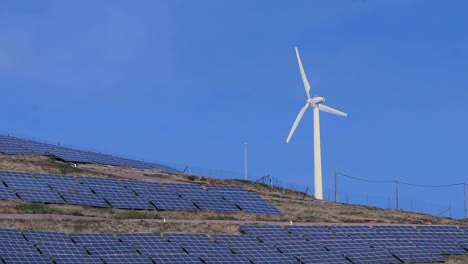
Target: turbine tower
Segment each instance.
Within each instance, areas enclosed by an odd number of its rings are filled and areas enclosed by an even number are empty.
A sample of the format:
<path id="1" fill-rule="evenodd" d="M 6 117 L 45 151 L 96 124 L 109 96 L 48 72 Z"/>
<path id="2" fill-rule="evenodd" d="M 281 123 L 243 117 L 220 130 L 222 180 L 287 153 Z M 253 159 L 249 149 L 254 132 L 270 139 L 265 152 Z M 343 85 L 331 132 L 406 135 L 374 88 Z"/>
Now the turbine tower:
<path id="1" fill-rule="evenodd" d="M 320 131 L 319 110 L 330 113 L 346 117 L 347 114 L 338 110 L 334 109 L 323 104 L 325 102 L 325 98 L 321 97 L 315 97 L 311 98 L 310 93 L 310 85 L 307 79 L 301 60 L 297 47 L 295 47 L 296 54 L 307 98 L 305 106 L 300 110 L 294 122 L 290 132 L 285 142 L 288 143 L 293 135 L 307 108 L 312 107 L 313 109 L 313 119 L 314 141 L 314 173 L 315 181 L 314 179 L 315 195 L 316 199 L 323 200 L 322 173 L 321 158 Z"/>

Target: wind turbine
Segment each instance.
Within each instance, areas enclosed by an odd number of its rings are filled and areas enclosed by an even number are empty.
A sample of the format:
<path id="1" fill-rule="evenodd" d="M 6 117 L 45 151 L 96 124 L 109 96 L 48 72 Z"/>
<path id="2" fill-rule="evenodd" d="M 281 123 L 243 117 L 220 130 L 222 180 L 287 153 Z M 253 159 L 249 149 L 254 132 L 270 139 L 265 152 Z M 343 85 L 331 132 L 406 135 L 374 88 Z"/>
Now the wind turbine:
<path id="1" fill-rule="evenodd" d="M 321 158 L 320 131 L 319 114 L 319 110 L 330 113 L 346 117 L 348 115 L 343 112 L 327 106 L 322 103 L 325 102 L 325 98 L 321 97 L 315 97 L 311 98 L 310 93 L 310 85 L 307 79 L 301 60 L 297 47 L 295 47 L 295 50 L 307 98 L 305 106 L 300 110 L 294 122 L 290 132 L 286 140 L 288 144 L 295 131 L 305 112 L 309 107 L 313 107 L 313 119 L 314 141 L 314 157 L 315 195 L 316 199 L 323 200 L 322 175 Z"/>

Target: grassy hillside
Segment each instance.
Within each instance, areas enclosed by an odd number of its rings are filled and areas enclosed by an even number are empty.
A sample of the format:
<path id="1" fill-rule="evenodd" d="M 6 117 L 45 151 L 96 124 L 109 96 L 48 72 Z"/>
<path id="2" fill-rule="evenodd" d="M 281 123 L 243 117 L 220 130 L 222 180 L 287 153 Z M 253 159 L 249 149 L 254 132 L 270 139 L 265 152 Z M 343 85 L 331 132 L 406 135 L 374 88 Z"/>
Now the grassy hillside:
<path id="1" fill-rule="evenodd" d="M 160 219 L 183 220 L 225 220 L 248 221 L 266 221 L 284 223 L 291 221 L 296 222 L 341 223 L 361 223 L 378 224 L 382 223 L 395 224 L 443 224 L 464 225 L 465 221 L 455 220 L 443 217 L 435 217 L 424 214 L 406 212 L 362 206 L 343 204 L 317 200 L 310 196 L 287 190 L 274 188 L 264 185 L 241 180 L 224 180 L 178 174 L 170 174 L 155 170 L 143 170 L 92 164 L 84 165 L 75 168 L 66 163 L 50 158 L 42 156 L 24 156 L 0 155 L 0 170 L 12 170 L 36 173 L 54 173 L 76 175 L 87 175 L 99 177 L 128 178 L 151 181 L 172 182 L 183 182 L 201 184 L 216 184 L 239 185 L 250 191 L 254 191 L 258 193 L 267 201 L 275 205 L 284 213 L 284 217 L 238 213 L 195 212 L 177 211 L 130 210 L 97 208 L 71 205 L 45 204 L 39 204 L 0 200 L 0 214 L 55 214 L 94 217 L 108 219 L 117 222 L 127 219 Z M 87 228 L 88 232 L 101 232 L 106 230 L 100 225 L 93 225 L 89 224 Z M 28 221 L 18 221 L 15 225 L 28 225 Z M 185 232 L 193 232 L 193 227 L 189 227 Z M 63 225 L 70 229 L 71 223 L 67 223 Z M 5 220 L 4 226 L 8 225 L 9 221 Z M 213 231 L 217 228 L 213 223 Z M 54 222 L 55 226 L 60 225 Z"/>

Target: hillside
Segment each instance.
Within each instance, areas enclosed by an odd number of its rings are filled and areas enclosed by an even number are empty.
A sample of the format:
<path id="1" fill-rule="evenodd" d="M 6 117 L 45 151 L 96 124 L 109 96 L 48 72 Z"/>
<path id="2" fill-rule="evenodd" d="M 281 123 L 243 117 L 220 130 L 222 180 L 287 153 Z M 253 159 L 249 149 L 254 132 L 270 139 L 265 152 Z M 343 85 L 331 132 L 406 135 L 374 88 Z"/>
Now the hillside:
<path id="1" fill-rule="evenodd" d="M 174 224 L 175 231 L 186 232 L 198 232 L 220 230 L 226 231 L 226 225 L 232 226 L 232 232 L 237 232 L 235 227 L 246 221 L 252 223 L 258 221 L 284 223 L 291 221 L 295 224 L 340 223 L 397 224 L 440 224 L 465 225 L 464 221 L 450 219 L 443 217 L 434 217 L 429 215 L 377 208 L 320 201 L 304 194 L 291 191 L 273 188 L 264 185 L 241 180 L 223 180 L 172 173 L 167 173 L 157 170 L 147 170 L 92 164 L 83 164 L 75 168 L 66 163 L 45 156 L 5 155 L 0 155 L 0 170 L 10 170 L 37 173 L 48 173 L 115 178 L 129 178 L 153 182 L 180 182 L 202 184 L 239 185 L 250 191 L 258 192 L 266 201 L 275 205 L 279 210 L 283 212 L 284 216 L 276 216 L 235 213 L 172 211 L 129 210 L 110 208 L 95 208 L 71 205 L 49 204 L 37 204 L 0 200 L 0 214 L 3 227 L 32 228 L 48 230 L 47 226 L 59 227 L 66 231 L 73 231 L 75 223 L 77 230 L 88 232 L 99 232 L 110 231 L 108 226 L 112 226 L 117 230 L 121 231 L 120 225 L 129 228 L 136 219 L 145 219 L 145 231 L 158 230 L 158 226 L 163 218 L 168 222 L 165 228 L 171 229 L 170 221 L 184 220 L 184 224 Z M 30 221 L 32 214 L 50 214 L 77 217 L 76 223 L 70 220 L 40 220 Z M 6 213 L 10 218 L 14 214 L 24 214 L 24 221 L 13 221 L 6 219 Z M 96 220 L 103 219 L 113 221 L 112 225 L 93 223 L 93 216 Z M 210 222 L 206 221 L 201 226 L 197 220 L 216 220 L 225 222 Z M 78 218 L 87 216 L 86 220 Z M 83 220 L 88 224 L 83 226 Z M 143 228 L 137 224 L 138 229 Z"/>

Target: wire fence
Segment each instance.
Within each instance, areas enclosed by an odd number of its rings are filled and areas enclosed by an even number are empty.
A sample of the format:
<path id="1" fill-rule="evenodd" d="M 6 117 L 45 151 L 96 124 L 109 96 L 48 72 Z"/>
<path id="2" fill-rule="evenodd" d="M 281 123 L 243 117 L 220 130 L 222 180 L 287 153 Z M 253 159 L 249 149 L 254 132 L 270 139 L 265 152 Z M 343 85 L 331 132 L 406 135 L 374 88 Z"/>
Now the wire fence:
<path id="1" fill-rule="evenodd" d="M 394 180 L 376 180 L 357 177 L 339 172 L 335 172 L 338 183 L 343 182 L 343 179 L 356 182 L 378 185 L 379 194 L 367 192 L 365 187 L 358 191 L 352 189 L 346 184 L 338 184 L 338 191 L 334 188 L 324 188 L 323 193 L 323 198 L 328 201 L 349 204 L 361 205 L 380 208 L 427 214 L 444 217 L 465 219 L 467 214 L 466 193 L 467 186 L 465 182 L 435 185 L 412 183 L 396 179 Z M 313 195 L 313 186 L 309 186 L 288 181 L 275 175 L 267 174 L 256 177 L 249 176 L 249 181 L 259 182 L 274 187 Z M 229 171 L 221 169 L 206 168 L 193 166 L 186 166 L 182 171 L 187 174 L 224 179 L 236 179 L 240 180 L 244 179 L 244 174 L 240 172 Z M 441 195 L 445 192 L 456 193 L 458 198 L 452 201 L 439 199 L 429 200 L 420 199 L 422 196 L 430 198 L 435 189 L 440 189 Z M 427 195 L 414 195 L 414 188 L 427 190 Z M 371 189 L 374 187 L 370 187 L 366 189 Z"/>

